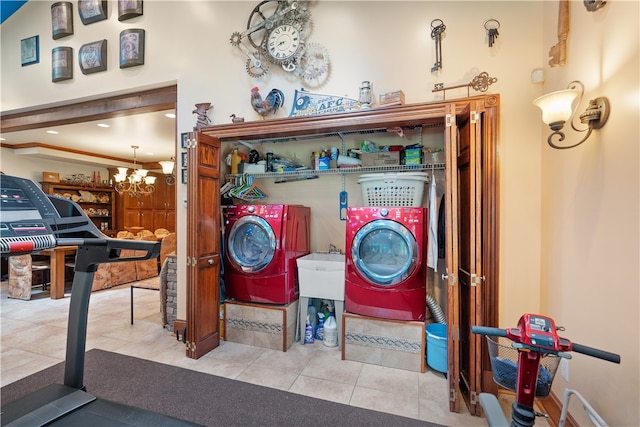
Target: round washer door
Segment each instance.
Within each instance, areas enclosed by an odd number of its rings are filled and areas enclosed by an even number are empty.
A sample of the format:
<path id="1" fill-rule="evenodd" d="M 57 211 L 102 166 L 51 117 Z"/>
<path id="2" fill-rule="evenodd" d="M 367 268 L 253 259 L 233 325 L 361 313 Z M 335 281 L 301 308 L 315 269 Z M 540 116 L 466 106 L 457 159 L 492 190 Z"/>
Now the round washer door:
<path id="1" fill-rule="evenodd" d="M 263 269 L 270 263 L 274 256 L 276 248 L 276 238 L 272 228 L 263 218 L 256 216 L 249 215 L 241 218 L 234 223 L 229 232 L 227 254 L 230 262 L 237 269 L 247 273 L 259 272 Z"/>
<path id="2" fill-rule="evenodd" d="M 389 220 L 375 220 L 362 227 L 356 234 L 352 242 L 351 255 L 353 263 L 358 273 L 371 283 L 381 286 L 392 286 L 402 282 L 412 274 L 416 267 L 418 258 L 418 247 L 416 239 L 406 227 L 399 223 Z"/>

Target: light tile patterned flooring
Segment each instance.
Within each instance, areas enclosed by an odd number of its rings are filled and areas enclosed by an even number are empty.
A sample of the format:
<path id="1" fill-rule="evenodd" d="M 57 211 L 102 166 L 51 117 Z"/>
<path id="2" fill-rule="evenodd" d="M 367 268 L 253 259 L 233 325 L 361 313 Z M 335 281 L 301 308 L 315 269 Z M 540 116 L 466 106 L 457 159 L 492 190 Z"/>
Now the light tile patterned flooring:
<path id="1" fill-rule="evenodd" d="M 87 349 L 97 348 L 202 372 L 318 398 L 451 426 L 486 426 L 486 419 L 471 416 L 463 405 L 462 413 L 449 413 L 447 399 L 447 382 L 442 374 L 429 370 L 423 374 L 351 361 L 342 361 L 339 349 L 326 347 L 320 341 L 310 345 L 295 344 L 286 352 L 266 349 L 222 341 L 219 347 L 196 361 L 185 356 L 184 345 L 160 325 L 159 292 L 152 290 L 134 289 L 135 319 L 131 326 L 129 308 L 130 292 L 128 285 L 92 293 L 90 301 Z M 7 298 L 6 282 L 3 282 L 0 309 L 1 330 L 0 379 L 3 386 L 63 361 L 65 356 L 67 319 L 70 297 L 54 300 L 45 295 L 26 301 Z"/>

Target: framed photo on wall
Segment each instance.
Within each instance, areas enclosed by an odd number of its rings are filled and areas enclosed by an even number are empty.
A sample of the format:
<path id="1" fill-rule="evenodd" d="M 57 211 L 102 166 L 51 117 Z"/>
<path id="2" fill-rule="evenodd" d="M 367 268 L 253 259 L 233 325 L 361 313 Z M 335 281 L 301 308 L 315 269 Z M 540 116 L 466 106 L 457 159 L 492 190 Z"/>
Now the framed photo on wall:
<path id="1" fill-rule="evenodd" d="M 81 46 L 78 55 L 78 60 L 80 68 L 83 74 L 89 74 L 104 71 L 107 69 L 107 40 L 105 39 L 85 44 Z"/>
<path id="2" fill-rule="evenodd" d="M 107 19 L 107 0 L 78 0 L 78 10 L 81 20 L 84 25 L 90 24 L 95 22 Z"/>
<path id="3" fill-rule="evenodd" d="M 181 166 L 184 168 L 188 167 L 187 166 L 187 152 L 182 152 L 181 155 Z"/>
<path id="4" fill-rule="evenodd" d="M 182 184 L 187 184 L 188 169 L 184 168 L 183 168 L 181 172 L 182 172 L 182 176 L 181 181 L 182 179 Z"/>
<path id="5" fill-rule="evenodd" d="M 186 133 L 181 133 L 181 139 L 180 144 L 181 148 L 186 149 L 188 144 L 188 133 L 184 132 Z"/>
<path id="6" fill-rule="evenodd" d="M 145 46 L 145 30 L 141 29 L 128 29 L 122 31 L 120 34 L 120 68 L 125 68 L 142 65 L 144 64 Z"/>
<path id="7" fill-rule="evenodd" d="M 52 82 L 57 82 L 72 79 L 73 77 L 73 49 L 70 47 L 57 47 L 52 49 Z"/>
<path id="8" fill-rule="evenodd" d="M 52 30 L 52 37 L 54 40 L 74 34 L 73 23 L 73 7 L 71 2 L 63 2 L 52 3 L 51 8 Z"/>
<path id="9" fill-rule="evenodd" d="M 118 20 L 123 21 L 139 16 L 143 15 L 143 0 L 118 0 Z"/>
<path id="10" fill-rule="evenodd" d="M 24 68 L 24 66 L 31 65 L 39 62 L 39 36 L 37 35 L 21 40 L 21 64 Z"/>

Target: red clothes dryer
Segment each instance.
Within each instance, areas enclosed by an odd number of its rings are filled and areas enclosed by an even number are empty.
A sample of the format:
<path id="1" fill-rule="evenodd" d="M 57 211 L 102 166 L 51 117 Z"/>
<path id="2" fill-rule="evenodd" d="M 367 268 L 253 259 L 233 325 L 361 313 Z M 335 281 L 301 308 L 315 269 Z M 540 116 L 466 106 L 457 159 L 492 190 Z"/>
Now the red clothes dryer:
<path id="1" fill-rule="evenodd" d="M 424 321 L 426 312 L 426 248 L 428 232 L 427 221 L 427 209 L 416 207 L 351 207 L 347 209 L 345 279 L 345 293 L 344 310 L 351 313 L 387 319 Z"/>
<path id="2" fill-rule="evenodd" d="M 225 235 L 224 278 L 227 297 L 248 302 L 280 304 L 288 304 L 296 300 L 299 296 L 296 259 L 310 253 L 310 208 L 297 205 L 237 205 L 227 206 L 224 213 L 225 223 Z"/>

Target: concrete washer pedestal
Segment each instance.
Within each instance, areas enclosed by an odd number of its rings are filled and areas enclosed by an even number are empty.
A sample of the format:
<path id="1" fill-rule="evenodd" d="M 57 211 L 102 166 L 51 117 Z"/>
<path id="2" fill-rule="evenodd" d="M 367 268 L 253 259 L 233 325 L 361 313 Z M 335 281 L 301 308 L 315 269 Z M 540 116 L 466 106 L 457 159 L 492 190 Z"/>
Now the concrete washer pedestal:
<path id="1" fill-rule="evenodd" d="M 225 300 L 224 313 L 225 341 L 238 343 L 277 350 L 286 352 L 291 346 L 295 340 L 295 336 L 298 306 L 298 299 L 287 305 L 275 305 L 251 303 L 232 300 Z"/>

